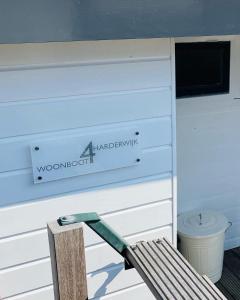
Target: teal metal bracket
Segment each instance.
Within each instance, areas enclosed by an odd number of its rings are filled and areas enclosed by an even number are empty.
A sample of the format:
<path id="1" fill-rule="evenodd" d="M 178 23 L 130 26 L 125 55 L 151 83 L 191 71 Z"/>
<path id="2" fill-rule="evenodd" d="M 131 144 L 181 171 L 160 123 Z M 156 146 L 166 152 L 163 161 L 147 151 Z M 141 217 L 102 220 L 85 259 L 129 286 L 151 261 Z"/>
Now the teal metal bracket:
<path id="1" fill-rule="evenodd" d="M 57 222 L 62 226 L 68 225 L 76 223 L 80 223 L 84 222 L 87 225 L 95 232 L 104 240 L 115 250 L 125 259 L 125 269 L 129 269 L 133 267 L 131 265 L 126 259 L 126 258 L 125 254 L 126 250 L 129 245 L 125 240 L 106 223 L 101 219 L 97 213 L 93 212 L 89 213 L 83 213 L 60 217 Z"/>

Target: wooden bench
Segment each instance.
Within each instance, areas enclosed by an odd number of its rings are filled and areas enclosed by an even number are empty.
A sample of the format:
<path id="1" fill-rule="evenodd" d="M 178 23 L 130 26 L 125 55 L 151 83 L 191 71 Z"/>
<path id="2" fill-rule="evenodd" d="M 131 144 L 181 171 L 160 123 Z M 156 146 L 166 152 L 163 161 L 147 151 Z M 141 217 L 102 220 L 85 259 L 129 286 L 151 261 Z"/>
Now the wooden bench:
<path id="1" fill-rule="evenodd" d="M 165 300 L 170 299 L 184 300 L 189 299 L 195 300 L 199 299 L 204 300 L 209 300 L 226 299 L 222 294 L 208 278 L 207 276 L 201 276 L 197 273 L 180 253 L 165 239 L 156 240 L 145 242 L 146 241 L 139 242 L 127 248 L 126 255 L 127 260 L 131 263 L 141 276 L 152 292 L 156 299 L 161 299 Z"/>
<path id="2" fill-rule="evenodd" d="M 80 222 L 84 222 L 100 236 L 125 259 L 126 268 L 135 268 L 143 279 L 157 300 L 227 300 L 222 294 L 206 276 L 200 276 L 177 250 L 164 238 L 146 242 L 141 241 L 133 245 L 129 245 L 101 219 L 95 214 L 79 214 L 60 218 L 57 222 L 52 223 L 48 225 L 51 257 L 55 296 L 55 300 L 88 300 L 84 247 L 83 230 Z"/>

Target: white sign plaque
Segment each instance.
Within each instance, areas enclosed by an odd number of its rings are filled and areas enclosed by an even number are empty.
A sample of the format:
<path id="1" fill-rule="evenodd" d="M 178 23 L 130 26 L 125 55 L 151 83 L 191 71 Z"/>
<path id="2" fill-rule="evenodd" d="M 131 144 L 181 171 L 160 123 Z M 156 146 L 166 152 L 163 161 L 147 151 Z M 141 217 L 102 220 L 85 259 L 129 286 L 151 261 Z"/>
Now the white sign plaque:
<path id="1" fill-rule="evenodd" d="M 70 177 L 88 174 L 137 165 L 141 162 L 140 139 L 140 132 L 134 128 L 123 128 L 125 129 L 111 130 L 93 134 L 70 136 L 52 139 L 48 139 L 37 141 L 31 145 L 31 150 L 32 166 L 34 179 L 34 183 L 40 183 L 52 181 Z"/>

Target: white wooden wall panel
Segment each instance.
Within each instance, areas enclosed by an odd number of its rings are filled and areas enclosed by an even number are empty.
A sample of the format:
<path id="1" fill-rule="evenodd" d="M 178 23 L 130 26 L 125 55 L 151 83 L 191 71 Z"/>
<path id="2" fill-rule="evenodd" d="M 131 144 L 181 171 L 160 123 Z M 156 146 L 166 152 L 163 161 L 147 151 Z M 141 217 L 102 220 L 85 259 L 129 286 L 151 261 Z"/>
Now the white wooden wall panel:
<path id="1" fill-rule="evenodd" d="M 170 59 L 170 39 L 138 39 L 134 40 L 120 40 L 98 41 L 75 42 L 63 43 L 59 42 L 55 43 L 43 43 L 7 45 L 1 44 L 0 47 L 0 69 L 9 68 L 24 67 L 49 66 L 63 64 L 89 63 L 93 64 L 97 62 L 110 61 L 117 61 L 147 58 L 155 58 L 157 57 Z"/>
<path id="2" fill-rule="evenodd" d="M 112 94 L 90 95 L 59 98 L 52 100 L 38 100 L 26 102 L 8 103 L 0 104 L 0 138 L 46 132 L 98 125 L 107 124 L 137 120 L 154 118 L 164 116 L 171 115 L 171 92 L 169 88 L 156 89 L 126 92 Z M 11 122 L 14 118 L 15 122 Z"/>
<path id="3" fill-rule="evenodd" d="M 124 209 L 137 207 L 145 204 L 152 203 L 162 200 L 172 198 L 172 185 L 170 175 L 166 176 L 165 175 L 153 178 L 148 182 L 142 182 L 121 187 L 108 188 L 103 190 L 99 190 L 63 196 L 25 204 L 7 207 L 0 209 L 1 218 L 0 219 L 0 239 L 12 236 L 16 236 L 21 233 L 25 233 L 45 228 L 48 221 L 54 220 L 60 216 L 71 214 L 78 212 L 85 212 L 92 211 L 93 207 L 99 214 L 104 215 L 111 212 L 116 212 Z M 27 218 L 23 218 L 22 216 L 27 216 Z"/>
<path id="4" fill-rule="evenodd" d="M 0 272 L 0 276 L 1 296 L 3 299 L 7 297 L 13 296 L 20 293 L 25 292 L 46 286 L 52 283 L 51 266 L 49 258 L 27 264 L 26 265 L 18 266 L 14 268 L 4 270 Z"/>
<path id="5" fill-rule="evenodd" d="M 103 297 L 94 298 L 94 300 L 101 300 L 99 299 L 106 300 L 126 300 L 131 299 L 146 300 L 144 299 L 154 300 L 155 298 L 151 293 L 147 286 L 146 285 L 142 283 L 135 286 L 128 288 L 130 289 L 125 289 L 121 291 L 119 291 Z"/>
<path id="6" fill-rule="evenodd" d="M 0 260 L 0 269 L 8 268 L 29 262 L 49 257 L 49 251 L 47 231 L 45 229 L 27 234 L 22 234 L 17 237 L 12 237 L 8 239 L 0 240 L 0 257 L 4 257 L 4 259 Z M 122 262 L 122 257 L 115 251 L 105 243 L 101 241 L 99 244 L 94 246 L 86 245 L 87 272 L 92 272 L 102 268 L 109 263 L 109 261 L 116 263 Z M 172 242 L 172 225 L 167 226 L 161 227 L 141 233 L 125 236 L 125 238 L 130 244 L 138 241 L 139 240 L 148 240 L 166 236 Z"/>
<path id="7" fill-rule="evenodd" d="M 50 261 L 46 260 L 47 261 L 38 262 L 27 265 L 24 269 L 20 268 L 17 268 L 14 273 L 8 272 L 6 270 L 4 278 L 0 273 L 0 282 L 2 287 L 2 294 L 3 298 L 10 297 L 17 294 L 24 293 L 25 289 L 29 290 L 31 289 L 33 290 L 39 287 L 43 284 L 49 285 L 52 282 Z M 117 291 L 122 290 L 135 285 L 142 283 L 142 280 L 140 276 L 134 269 L 126 271 L 124 269 L 124 264 L 120 264 L 116 265 L 112 264 L 107 268 L 102 271 L 88 274 L 88 287 L 89 299 L 98 298 L 108 294 L 111 294 Z M 38 278 L 43 280 L 40 282 L 32 280 L 33 277 L 36 277 L 35 274 L 39 274 Z M 15 285 L 10 284 L 10 282 L 16 282 Z"/>
<path id="8" fill-rule="evenodd" d="M 106 296 L 93 298 L 95 300 L 101 300 L 99 299 L 106 300 L 124 300 L 133 299 L 144 300 L 148 299 L 151 300 L 155 299 L 145 284 L 141 283 L 132 287 L 118 291 Z M 27 293 L 23 293 L 19 295 L 8 298 L 10 300 L 54 300 L 53 289 L 51 285 L 50 287 L 46 287 L 32 291 Z"/>
<path id="9" fill-rule="evenodd" d="M 131 126 L 139 131 L 141 136 L 141 149 L 157 147 L 164 145 L 171 145 L 172 141 L 171 125 L 171 121 L 170 117 L 156 118 L 130 122 L 123 122 L 106 126 L 97 126 L 73 130 L 69 130 L 54 132 L 47 134 L 43 134 L 29 135 L 20 137 L 4 139 L 0 140 L 0 157 L 2 157 L 0 168 L 0 172 L 12 171 L 13 170 L 29 168 L 31 167 L 30 146 L 34 141 L 38 141 L 42 139 L 49 139 L 59 137 L 63 138 L 66 137 L 82 136 L 106 130 L 124 128 Z M 156 140 L 156 131 L 160 135 Z"/>
<path id="10" fill-rule="evenodd" d="M 30 69 L 11 71 L 12 72 L 4 71 L 0 72 L 0 102 L 5 102 L 23 100 L 59 97 L 83 94 L 89 94 L 142 89 L 171 86 L 171 72 L 169 60 L 155 60 L 153 61 L 145 61 L 109 64 L 103 64 L 62 67 L 43 69 Z"/>
<path id="11" fill-rule="evenodd" d="M 44 230 L 40 230 L 25 234 L 23 234 L 5 239 L 0 239 L 0 257 L 5 259 L 0 259 L 0 269 L 6 268 L 17 265 L 43 258 L 49 257 L 49 251 L 47 229 L 42 229 Z"/>
<path id="12" fill-rule="evenodd" d="M 141 161 L 138 165 L 131 168 L 124 168 L 91 174 L 69 178 L 58 181 L 48 182 L 40 184 L 33 184 L 33 177 L 31 169 L 22 170 L 10 172 L 0 173 L 0 185 L 1 195 L 0 204 L 5 205 L 18 202 L 46 197 L 50 195 L 54 195 L 71 191 L 77 191 L 102 186 L 111 183 L 115 183 L 124 182 L 125 185 L 127 180 L 137 178 L 151 176 L 163 173 L 171 172 L 172 168 L 172 148 L 168 146 L 149 149 L 143 151 Z"/>
<path id="13" fill-rule="evenodd" d="M 25 266 L 16 267 L 14 270 L 9 270 L 1 271 L 0 274 L 1 294 L 3 299 L 18 294 L 41 287 L 42 287 L 52 284 L 51 268 L 50 259 L 46 259 L 36 262 L 30 263 Z M 102 296 L 142 282 L 140 275 L 134 269 L 126 271 L 124 269 L 124 263 L 116 264 L 110 263 L 107 268 L 87 275 L 88 279 L 88 287 L 89 299 Z"/>
<path id="14" fill-rule="evenodd" d="M 124 268 L 124 264 L 120 264 L 122 265 L 110 266 L 109 265 L 109 269 L 104 269 L 103 271 L 94 273 L 88 275 L 88 288 L 89 298 L 101 297 L 101 296 L 115 292 L 123 289 L 143 282 L 142 279 L 135 269 L 133 269 L 126 271 Z"/>
<path id="15" fill-rule="evenodd" d="M 50 286 L 49 286 L 37 289 L 24 293 L 19 294 L 15 296 L 8 298 L 8 300 L 54 300 L 54 294 L 52 285 Z"/>
<path id="16" fill-rule="evenodd" d="M 174 125 L 172 121 L 174 110 L 172 87 L 173 81 L 171 72 L 175 70 L 172 61 L 170 39 L 154 39 L 152 40 L 84 42 L 78 43 L 52 43 L 43 45 L 0 45 L 0 155 L 3 159 L 0 165 L 0 187 L 1 191 L 0 212 L 0 298 L 12 300 L 53 300 L 52 283 L 46 227 L 46 223 L 63 215 L 80 212 L 97 211 L 111 225 L 131 243 L 139 239 L 147 239 L 165 236 L 175 243 L 176 237 L 174 221 L 175 217 L 175 184 L 173 187 L 174 157 Z M 145 138 L 142 145 L 143 159 L 138 168 L 126 168 L 37 185 L 33 185 L 28 147 L 32 141 L 67 135 L 85 134 L 111 128 L 126 127 L 136 125 Z M 89 295 L 89 299 L 153 299 L 135 270 L 123 271 L 122 258 L 86 227 L 85 234 Z M 22 204 L 16 202 L 27 202 Z"/>

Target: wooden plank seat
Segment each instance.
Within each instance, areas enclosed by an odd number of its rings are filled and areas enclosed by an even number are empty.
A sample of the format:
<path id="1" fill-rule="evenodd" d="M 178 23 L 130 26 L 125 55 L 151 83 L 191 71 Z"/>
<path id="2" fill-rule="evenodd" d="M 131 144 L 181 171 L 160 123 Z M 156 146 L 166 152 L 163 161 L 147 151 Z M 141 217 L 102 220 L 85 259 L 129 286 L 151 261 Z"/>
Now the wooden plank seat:
<path id="1" fill-rule="evenodd" d="M 142 241 L 128 247 L 126 251 L 126 257 L 129 263 L 132 264 L 141 276 L 156 298 L 165 300 L 174 299 L 178 300 L 195 299 L 207 300 L 227 299 L 206 276 L 200 276 L 191 266 L 186 260 L 165 238 L 146 242 Z"/>
<path id="2" fill-rule="evenodd" d="M 87 289 L 80 288 L 76 278 L 85 277 L 86 270 L 83 263 L 84 259 L 84 248 L 82 247 L 81 255 L 77 255 L 79 262 L 74 254 L 79 252 L 79 247 L 73 246 L 79 244 L 84 245 L 82 229 L 79 223 L 84 222 L 102 238 L 124 258 L 126 263 L 126 269 L 135 268 L 156 298 L 160 300 L 225 300 L 227 299 L 206 276 L 200 276 L 177 250 L 170 243 L 166 238 L 146 242 L 142 240 L 131 246 L 95 213 L 87 213 L 61 217 L 54 225 L 49 226 L 51 233 L 50 245 L 52 262 L 54 262 L 58 255 L 58 262 L 53 264 L 53 274 L 55 290 L 61 290 L 58 286 L 63 286 L 65 291 L 67 285 L 70 290 L 74 289 L 79 291 L 79 296 L 69 299 L 69 292 L 67 298 L 57 296 L 56 300 L 86 300 L 86 297 L 82 297 L 83 292 Z M 70 236 L 72 241 L 71 235 L 80 240 L 69 243 L 67 237 Z M 60 268 L 55 266 L 63 265 L 64 269 L 60 272 Z M 57 244 L 58 238 L 62 242 L 61 247 Z M 68 272 L 75 280 L 69 280 Z M 68 235 L 60 239 L 63 233 Z M 61 285 L 58 280 L 64 278 Z M 75 282 L 76 286 L 70 286 Z M 63 227 L 67 225 L 68 229 Z M 73 236 L 74 229 L 76 231 Z M 80 268 L 79 270 L 76 265 Z"/>

